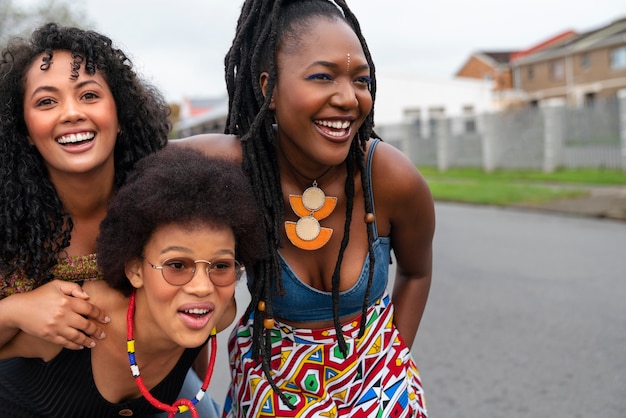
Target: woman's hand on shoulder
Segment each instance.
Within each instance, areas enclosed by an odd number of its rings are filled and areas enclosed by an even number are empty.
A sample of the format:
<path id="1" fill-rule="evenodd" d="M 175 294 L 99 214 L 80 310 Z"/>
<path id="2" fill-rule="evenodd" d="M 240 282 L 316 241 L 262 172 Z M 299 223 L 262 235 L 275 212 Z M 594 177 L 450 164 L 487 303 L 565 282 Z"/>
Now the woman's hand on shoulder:
<path id="1" fill-rule="evenodd" d="M 234 135 L 213 133 L 211 134 L 202 134 L 179 139 L 170 140 L 167 144 L 172 144 L 176 146 L 189 146 L 201 151 L 207 155 L 213 157 L 220 157 L 230 159 L 241 163 L 242 155 L 241 143 L 238 137 Z"/>
<path id="2" fill-rule="evenodd" d="M 96 345 L 96 340 L 105 337 L 104 331 L 101 325 L 110 322 L 108 316 L 100 309 L 89 301 L 89 297 L 78 284 L 59 280 L 55 280 L 31 291 L 11 296 L 4 300 L 3 315 L 6 321 L 3 326 L 16 328 L 25 333 L 69 349 L 80 349 L 84 347 L 90 348 Z"/>

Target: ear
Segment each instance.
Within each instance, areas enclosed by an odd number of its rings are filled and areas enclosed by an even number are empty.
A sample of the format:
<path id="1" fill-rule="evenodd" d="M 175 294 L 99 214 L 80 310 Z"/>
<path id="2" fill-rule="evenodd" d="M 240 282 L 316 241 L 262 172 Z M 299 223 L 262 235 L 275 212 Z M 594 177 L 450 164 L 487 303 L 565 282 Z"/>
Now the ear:
<path id="1" fill-rule="evenodd" d="M 262 72 L 259 77 L 259 82 L 263 95 L 266 96 L 267 92 L 267 87 L 269 78 L 269 74 L 266 72 Z M 275 106 L 274 99 L 272 96 L 269 107 L 270 110 L 275 110 Z"/>
<path id="2" fill-rule="evenodd" d="M 139 259 L 135 258 L 135 259 L 128 261 L 125 266 L 125 273 L 132 286 L 136 288 L 141 288 L 143 285 L 143 271 L 142 267 L 143 263 Z"/>

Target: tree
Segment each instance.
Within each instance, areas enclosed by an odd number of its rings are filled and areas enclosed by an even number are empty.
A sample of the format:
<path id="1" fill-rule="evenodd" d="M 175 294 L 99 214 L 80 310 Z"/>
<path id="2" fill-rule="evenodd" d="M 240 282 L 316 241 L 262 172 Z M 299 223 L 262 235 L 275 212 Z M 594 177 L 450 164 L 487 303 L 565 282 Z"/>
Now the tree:
<path id="1" fill-rule="evenodd" d="M 23 36 L 28 37 L 35 28 L 45 23 L 53 21 L 62 25 L 68 25 L 82 27 L 87 27 L 92 26 L 85 16 L 85 12 L 83 6 L 80 2 L 74 2 L 70 5 L 69 0 L 41 0 L 29 7 L 25 7 L 12 0 L 0 0 L 0 47 L 3 48 L 12 37 L 19 36 Z"/>

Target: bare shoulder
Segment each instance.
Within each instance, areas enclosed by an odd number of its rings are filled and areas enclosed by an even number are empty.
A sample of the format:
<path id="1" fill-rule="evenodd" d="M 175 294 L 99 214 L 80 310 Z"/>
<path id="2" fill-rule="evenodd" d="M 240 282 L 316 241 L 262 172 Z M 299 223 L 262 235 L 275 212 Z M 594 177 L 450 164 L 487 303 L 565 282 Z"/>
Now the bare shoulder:
<path id="1" fill-rule="evenodd" d="M 385 142 L 379 142 L 374 153 L 372 163 L 372 182 L 377 194 L 381 192 L 385 194 L 387 198 L 399 197 L 406 196 L 407 193 L 414 194 L 424 194 L 423 198 L 432 199 L 428 186 L 425 180 L 413 162 L 409 159 L 407 155 L 395 147 Z"/>
<path id="2" fill-rule="evenodd" d="M 199 150 L 209 156 L 226 158 L 241 162 L 242 155 L 241 142 L 237 136 L 224 134 L 213 133 L 211 134 L 203 134 L 177 139 L 170 140 L 169 144 L 177 146 L 189 146 Z"/>
<path id="3" fill-rule="evenodd" d="M 415 240 L 429 241 L 433 234 L 435 218 L 433 198 L 428 184 L 413 162 L 401 151 L 388 143 L 380 142 L 375 149 L 372 162 L 372 185 L 377 216 L 385 225 L 394 230 L 395 242 L 401 241 L 404 248 L 414 248 Z M 383 233 L 388 231 L 381 229 Z"/>

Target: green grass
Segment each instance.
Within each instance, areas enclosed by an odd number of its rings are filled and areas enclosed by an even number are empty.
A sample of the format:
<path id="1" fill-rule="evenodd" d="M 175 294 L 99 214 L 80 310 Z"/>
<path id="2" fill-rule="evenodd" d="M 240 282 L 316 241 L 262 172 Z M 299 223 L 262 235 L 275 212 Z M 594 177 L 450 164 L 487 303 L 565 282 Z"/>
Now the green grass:
<path id="1" fill-rule="evenodd" d="M 512 204 L 527 203 L 539 203 L 559 199 L 581 196 L 588 194 L 587 185 L 626 185 L 626 172 L 614 170 L 559 170 L 553 173 L 544 173 L 540 171 L 524 170 L 500 170 L 490 173 L 486 173 L 480 169 L 468 168 L 454 168 L 443 172 L 431 167 L 420 167 L 420 171 L 425 176 L 435 200 L 462 202 L 503 206 Z"/>
<path id="2" fill-rule="evenodd" d="M 465 180 L 474 179 L 482 182 L 527 181 L 549 183 L 570 183 L 588 185 L 626 185 L 626 171 L 615 170 L 591 169 L 564 169 L 558 170 L 552 173 L 545 173 L 541 171 L 531 170 L 499 170 L 489 173 L 477 168 L 454 168 L 441 172 L 437 168 L 431 167 L 418 167 L 425 177 L 432 179 L 461 179 Z"/>

